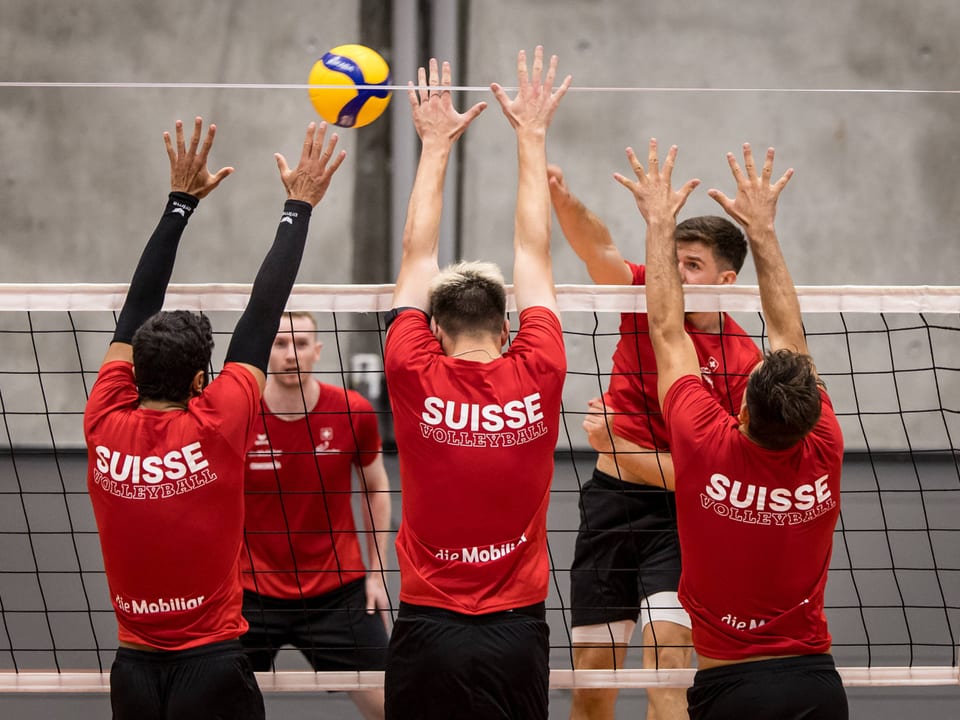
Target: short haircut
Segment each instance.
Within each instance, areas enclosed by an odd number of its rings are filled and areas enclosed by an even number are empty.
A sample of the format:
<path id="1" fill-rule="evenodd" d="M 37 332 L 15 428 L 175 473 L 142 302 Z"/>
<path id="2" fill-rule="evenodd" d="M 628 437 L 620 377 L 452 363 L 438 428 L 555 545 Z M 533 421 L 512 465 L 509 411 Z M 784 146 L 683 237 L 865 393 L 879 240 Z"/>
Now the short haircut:
<path id="1" fill-rule="evenodd" d="M 506 313 L 506 294 L 503 275 L 495 264 L 487 262 L 460 262 L 443 269 L 431 282 L 429 293 L 430 314 L 438 325 L 453 338 L 464 334 L 500 334 Z"/>
<path id="2" fill-rule="evenodd" d="M 290 311 L 284 313 L 281 319 L 279 328 L 281 332 L 290 333 L 290 330 L 284 324 L 288 317 L 292 323 L 293 319 L 303 318 L 309 319 L 313 326 L 315 333 L 318 329 L 318 323 L 315 317 L 311 312 L 305 311 Z"/>
<path id="3" fill-rule="evenodd" d="M 747 243 L 741 230 L 726 218 L 715 216 L 699 216 L 685 220 L 676 226 L 674 238 L 678 242 L 700 242 L 710 248 L 719 266 L 725 270 L 731 269 L 738 273 L 741 271 L 747 254 Z"/>
<path id="4" fill-rule="evenodd" d="M 132 342 L 134 367 L 137 385 L 141 399 L 184 402 L 190 399 L 192 381 L 198 371 L 203 371 L 205 382 L 214 344 L 211 324 L 207 317 L 187 311 L 160 312 L 147 319 L 134 335 Z"/>
<path id="5" fill-rule="evenodd" d="M 749 419 L 748 431 L 751 438 L 765 448 L 776 450 L 789 448 L 804 438 L 817 423 L 821 415 L 822 401 L 819 382 L 812 359 L 809 355 L 783 349 L 765 352 L 763 362 L 750 374 L 745 395 Z"/>

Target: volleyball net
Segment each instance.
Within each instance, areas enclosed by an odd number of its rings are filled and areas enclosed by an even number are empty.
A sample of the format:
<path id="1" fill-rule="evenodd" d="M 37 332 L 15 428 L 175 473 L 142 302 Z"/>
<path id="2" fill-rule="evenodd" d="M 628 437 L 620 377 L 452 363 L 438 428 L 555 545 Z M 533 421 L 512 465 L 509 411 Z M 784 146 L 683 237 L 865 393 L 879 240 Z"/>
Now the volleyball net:
<path id="1" fill-rule="evenodd" d="M 835 656 L 846 685 L 957 685 L 960 622 L 960 287 L 801 287 L 799 291 L 810 348 L 840 419 L 846 443 L 841 516 L 836 529 L 826 600 Z M 0 691 L 106 692 L 109 669 L 117 643 L 116 627 L 86 485 L 82 413 L 125 295 L 126 285 L 0 285 L 0 625 Z M 620 312 L 645 312 L 643 288 L 564 286 L 557 288 L 569 358 L 548 527 L 552 580 L 546 615 L 551 628 L 552 687 L 619 687 L 686 686 L 694 670 L 640 670 L 640 633 L 636 632 L 625 669 L 572 671 L 569 574 L 577 528 L 579 487 L 591 476 L 594 456 L 580 427 L 587 402 L 607 388 Z M 399 521 L 399 483 L 382 368 L 383 311 L 388 309 L 393 286 L 296 286 L 287 309 L 313 312 L 324 347 L 317 374 L 321 381 L 353 388 L 368 396 L 379 415 L 393 497 L 394 525 Z M 249 285 L 174 285 L 168 290 L 166 307 L 199 311 L 211 316 L 217 341 L 213 368 L 220 369 L 229 334 L 249 295 Z M 275 672 L 258 675 L 265 691 L 355 690 L 382 685 L 382 673 L 312 673 L 292 649 L 282 651 Z M 765 340 L 757 288 L 749 286 L 687 287 L 687 310 L 729 312 L 763 348 Z M 387 557 L 391 616 L 398 605 L 396 558 Z M 791 571 L 782 567 L 756 567 L 757 575 Z"/>

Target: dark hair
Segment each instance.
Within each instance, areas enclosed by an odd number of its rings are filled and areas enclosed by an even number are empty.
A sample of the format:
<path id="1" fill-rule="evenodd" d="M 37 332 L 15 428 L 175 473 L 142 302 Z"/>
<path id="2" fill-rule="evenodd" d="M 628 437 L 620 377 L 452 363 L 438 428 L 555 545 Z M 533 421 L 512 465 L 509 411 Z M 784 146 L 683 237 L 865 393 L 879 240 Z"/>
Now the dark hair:
<path id="1" fill-rule="evenodd" d="M 491 263 L 475 262 L 462 262 L 442 270 L 433 280 L 430 290 L 430 314 L 436 322 L 448 335 L 455 337 L 462 334 L 485 333 L 499 335 L 502 329 L 506 312 L 506 295 L 502 275 L 497 267 Z"/>
<path id="2" fill-rule="evenodd" d="M 747 252 L 747 243 L 741 230 L 726 218 L 715 216 L 698 216 L 683 221 L 675 228 L 675 241 L 680 242 L 700 242 L 711 249 L 715 259 L 722 269 L 731 269 L 739 273 L 743 266 Z"/>
<path id="3" fill-rule="evenodd" d="M 185 402 L 191 397 L 191 382 L 198 371 L 206 372 L 209 366 L 214 345 L 211 325 L 208 318 L 188 311 L 180 311 L 160 312 L 148 318 L 136 332 L 132 340 L 135 375 L 141 399 Z"/>
<path id="4" fill-rule="evenodd" d="M 763 447 L 776 450 L 791 447 L 804 438 L 817 423 L 821 414 L 821 402 L 820 385 L 812 359 L 809 355 L 782 349 L 765 353 L 763 361 L 750 375 L 745 395 L 749 419 L 748 432 L 750 437 Z"/>

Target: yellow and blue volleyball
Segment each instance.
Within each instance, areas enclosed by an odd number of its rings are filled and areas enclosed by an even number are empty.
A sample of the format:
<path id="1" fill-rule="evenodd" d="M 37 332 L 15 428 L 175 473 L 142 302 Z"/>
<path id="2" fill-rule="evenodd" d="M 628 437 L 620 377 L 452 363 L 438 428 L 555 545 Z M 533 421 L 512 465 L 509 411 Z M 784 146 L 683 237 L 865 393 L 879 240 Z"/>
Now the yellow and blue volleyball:
<path id="1" fill-rule="evenodd" d="M 317 61 L 310 72 L 308 81 L 311 86 L 337 86 L 333 87 L 310 87 L 309 93 L 313 106 L 324 120 L 342 127 L 362 127 L 372 122 L 383 113 L 389 103 L 392 94 L 391 90 L 374 87 L 362 88 L 357 86 L 389 86 L 391 82 L 390 68 L 382 56 L 370 48 L 362 45 L 350 44 L 333 48 Z"/>

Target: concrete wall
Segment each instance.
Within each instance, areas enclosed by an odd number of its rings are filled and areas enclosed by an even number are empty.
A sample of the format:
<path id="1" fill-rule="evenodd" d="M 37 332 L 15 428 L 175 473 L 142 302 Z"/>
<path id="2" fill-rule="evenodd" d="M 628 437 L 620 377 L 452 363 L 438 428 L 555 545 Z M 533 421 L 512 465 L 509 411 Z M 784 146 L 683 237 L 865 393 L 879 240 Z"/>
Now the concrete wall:
<path id="1" fill-rule="evenodd" d="M 721 212 L 704 190 L 734 188 L 723 156 L 747 139 L 759 150 L 776 145 L 778 171 L 791 166 L 798 171 L 782 198 L 777 225 L 797 284 L 958 284 L 960 198 L 953 171 L 960 152 L 960 95 L 924 93 L 797 93 L 776 89 L 955 90 L 960 87 L 960 5 L 953 0 L 875 0 L 793 3 L 758 0 L 690 2 L 479 0 L 464 5 L 466 36 L 463 66 L 454 68 L 456 82 L 484 88 L 492 81 L 514 84 L 516 50 L 542 43 L 575 79 L 549 133 L 549 157 L 565 169 L 570 188 L 604 219 L 627 257 L 642 259 L 642 223 L 630 196 L 609 177 L 614 170 L 626 171 L 625 146 L 643 147 L 650 136 L 681 146 L 677 177 L 704 180 L 683 215 Z M 305 124 L 316 117 L 304 90 L 36 88 L 0 88 L 0 282 L 126 282 L 170 188 L 161 132 L 198 114 L 220 126 L 211 166 L 234 165 L 238 171 L 201 204 L 187 231 L 173 278 L 175 282 L 250 282 L 271 240 L 284 195 L 272 156 L 278 150 L 295 159 Z M 314 0 L 195 2 L 4 0 L 0 9 L 0 79 L 28 81 L 303 83 L 314 60 L 328 48 L 359 37 L 359 2 L 318 3 Z M 510 278 L 516 169 L 515 138 L 489 92 L 467 92 L 464 104 L 486 98 L 492 105 L 463 138 L 460 255 L 499 261 Z M 315 216 L 300 282 L 349 283 L 357 275 L 350 246 L 359 129 L 340 133 L 349 157 Z M 900 401 L 889 377 L 853 383 L 847 376 L 849 350 L 842 335 L 815 349 L 822 370 L 839 375 L 832 387 L 851 413 L 859 397 L 884 400 L 871 410 L 897 411 Z M 570 365 L 590 374 L 569 379 L 565 405 L 575 413 L 601 386 L 611 349 L 602 343 L 595 357 L 591 339 L 569 337 Z M 555 227 L 555 277 L 561 283 L 588 283 L 585 271 Z M 927 338 L 908 338 L 885 368 L 932 366 Z M 945 421 L 934 415 L 908 439 L 913 445 L 946 448 Z M 874 447 L 904 447 L 907 441 L 898 416 L 871 430 Z M 29 380 L 6 376 L 3 399 L 39 403 L 40 393 Z M 960 379 L 952 372 L 940 378 L 942 398 L 960 397 Z M 25 347 L 10 373 L 34 366 L 27 338 L 5 337 Z M 887 353 L 883 338 L 858 339 L 858 348 L 878 357 Z M 863 431 L 853 416 L 845 427 L 851 447 L 864 446 Z M 930 373 L 923 390 L 906 393 L 926 405 L 937 402 Z M 941 359 L 958 353 L 953 332 L 935 352 Z M 638 88 L 712 88 L 718 92 L 643 90 Z M 395 83 L 413 78 L 413 69 L 397 67 Z M 604 316 L 600 330 L 615 330 L 616 317 Z M 349 358 L 353 338 L 343 337 L 342 356 Z M 749 259 L 741 282 L 756 281 Z M 590 87 L 633 88 L 616 92 L 587 92 Z M 727 92 L 723 88 L 769 88 L 761 91 Z M 324 369 L 340 369 L 326 353 Z M 69 335 L 62 353 L 73 351 Z"/>

